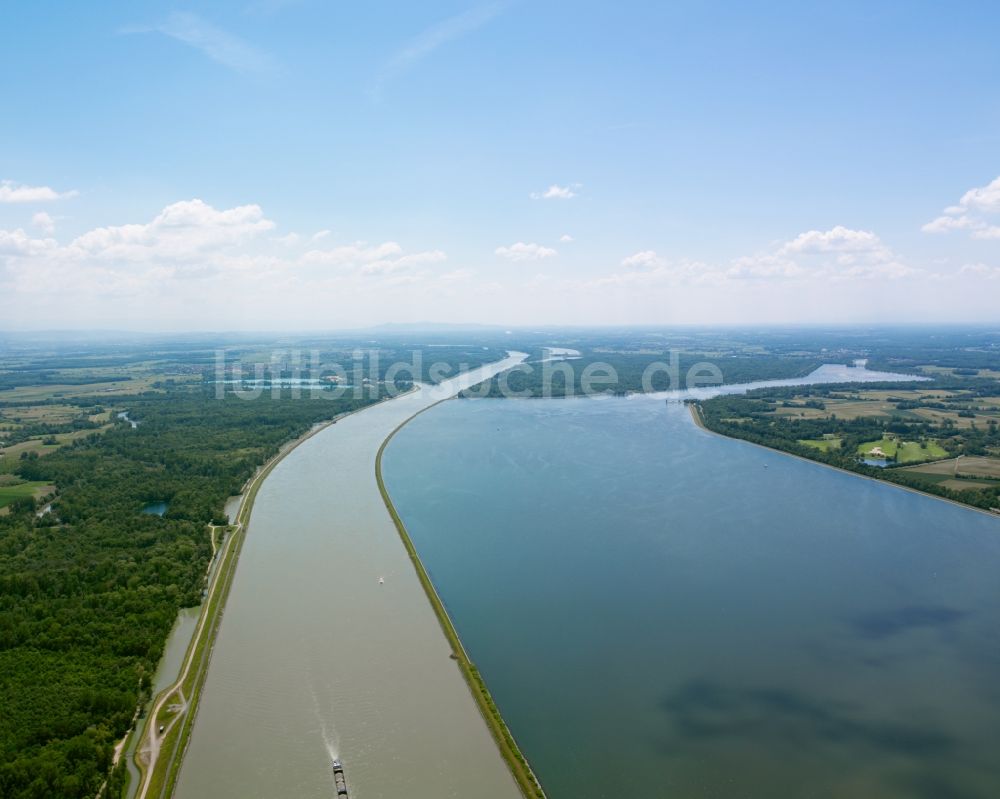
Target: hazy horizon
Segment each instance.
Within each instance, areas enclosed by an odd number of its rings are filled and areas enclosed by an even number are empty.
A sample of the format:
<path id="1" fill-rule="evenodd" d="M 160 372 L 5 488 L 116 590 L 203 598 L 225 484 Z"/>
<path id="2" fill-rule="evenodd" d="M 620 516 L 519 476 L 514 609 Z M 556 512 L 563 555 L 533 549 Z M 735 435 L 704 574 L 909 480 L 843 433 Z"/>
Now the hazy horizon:
<path id="1" fill-rule="evenodd" d="M 845 3 L 829 9 L 770 3 L 740 4 L 721 14 L 711 5 L 435 2 L 416 5 L 344 6 L 299 0 L 233 0 L 196 15 L 167 2 L 64 7 L 59 15 L 34 5 L 0 11 L 11 37 L 0 59 L 7 69 L 7 124 L 0 132 L 0 329 L 117 329 L 163 333 L 197 330 L 342 330 L 389 322 L 489 323 L 499 326 L 997 322 L 1000 290 L 1000 56 L 992 40 L 1000 10 L 985 1 L 949 10 L 930 3 Z"/>

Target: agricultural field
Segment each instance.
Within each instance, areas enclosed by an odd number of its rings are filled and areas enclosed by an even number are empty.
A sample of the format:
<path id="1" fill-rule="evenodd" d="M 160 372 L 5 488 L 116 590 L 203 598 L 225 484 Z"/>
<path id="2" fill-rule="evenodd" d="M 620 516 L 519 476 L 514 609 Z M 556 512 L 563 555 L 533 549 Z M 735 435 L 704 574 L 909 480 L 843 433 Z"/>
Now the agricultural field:
<path id="1" fill-rule="evenodd" d="M 875 458 L 885 458 L 900 464 L 913 463 L 949 457 L 947 452 L 935 440 L 903 441 L 895 437 L 884 437 L 880 440 L 862 443 L 857 448 L 858 454 L 864 457 Z"/>
<path id="2" fill-rule="evenodd" d="M 818 439 L 800 439 L 799 443 L 823 452 L 828 452 L 832 450 L 839 450 L 843 443 L 841 438 L 830 436 Z"/>
<path id="3" fill-rule="evenodd" d="M 959 429 L 971 429 L 993 420 L 1000 421 L 1000 396 L 980 396 L 968 391 L 933 389 L 832 391 L 818 400 L 814 393 L 800 393 L 776 403 L 773 412 L 777 417 L 813 420 L 833 418 L 838 420 L 879 419 L 901 418 L 933 424 L 946 424 Z"/>
<path id="4" fill-rule="evenodd" d="M 43 402 L 51 398 L 64 399 L 99 396 L 108 397 L 136 395 L 147 391 L 156 390 L 155 384 L 161 381 L 163 377 L 147 376 L 114 381 L 103 381 L 75 384 L 56 384 L 37 386 L 19 386 L 3 392 L 0 397 L 5 402 Z"/>
<path id="5" fill-rule="evenodd" d="M 0 480 L 0 508 L 4 508 L 15 500 L 27 497 L 35 500 L 53 492 L 56 487 L 43 481 L 26 481 L 12 482 L 9 475 L 1 475 Z"/>
<path id="6" fill-rule="evenodd" d="M 989 510 L 1000 507 L 1000 382 L 985 374 L 988 370 L 978 363 L 974 366 L 953 367 L 926 384 L 778 387 L 711 399 L 701 403 L 701 416 L 706 426 L 715 431 L 900 484 Z"/>
<path id="7" fill-rule="evenodd" d="M 975 477 L 1000 480 L 1000 457 L 978 456 L 963 456 L 909 468 L 908 471 L 931 475 L 960 476 L 974 478 Z"/>

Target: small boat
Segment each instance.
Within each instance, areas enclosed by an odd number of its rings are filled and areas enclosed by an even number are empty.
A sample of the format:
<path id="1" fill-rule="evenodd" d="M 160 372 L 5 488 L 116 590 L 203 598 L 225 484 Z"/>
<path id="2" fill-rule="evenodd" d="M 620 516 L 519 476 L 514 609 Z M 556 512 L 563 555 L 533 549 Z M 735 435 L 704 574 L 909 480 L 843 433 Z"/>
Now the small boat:
<path id="1" fill-rule="evenodd" d="M 348 792 L 342 762 L 338 759 L 333 759 L 332 764 L 336 793 L 338 797 L 342 796 L 347 798 Z"/>

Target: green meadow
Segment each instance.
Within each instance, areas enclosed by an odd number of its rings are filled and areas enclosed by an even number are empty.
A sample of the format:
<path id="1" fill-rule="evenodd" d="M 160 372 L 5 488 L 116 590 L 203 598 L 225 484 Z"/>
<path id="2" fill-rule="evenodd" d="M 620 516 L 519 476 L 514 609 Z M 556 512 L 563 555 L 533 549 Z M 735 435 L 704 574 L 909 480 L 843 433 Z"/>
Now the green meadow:
<path id="1" fill-rule="evenodd" d="M 948 457 L 948 453 L 935 440 L 917 441 L 900 441 L 895 438 L 885 437 L 879 440 L 867 442 L 859 445 L 857 450 L 860 455 L 872 457 L 879 457 L 871 454 L 876 447 L 881 449 L 885 457 L 898 463 L 912 463 Z"/>

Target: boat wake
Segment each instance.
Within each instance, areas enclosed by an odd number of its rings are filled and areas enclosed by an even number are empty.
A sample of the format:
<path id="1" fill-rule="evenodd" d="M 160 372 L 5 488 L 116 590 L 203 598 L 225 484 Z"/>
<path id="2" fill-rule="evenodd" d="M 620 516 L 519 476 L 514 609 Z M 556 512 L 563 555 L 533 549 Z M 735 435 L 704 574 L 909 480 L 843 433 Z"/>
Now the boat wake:
<path id="1" fill-rule="evenodd" d="M 332 725 L 327 723 L 323 716 L 318 698 L 314 689 L 310 686 L 309 690 L 313 701 L 313 711 L 316 717 L 323 743 L 330 760 L 337 760 L 339 757 L 339 738 L 335 730 Z"/>

